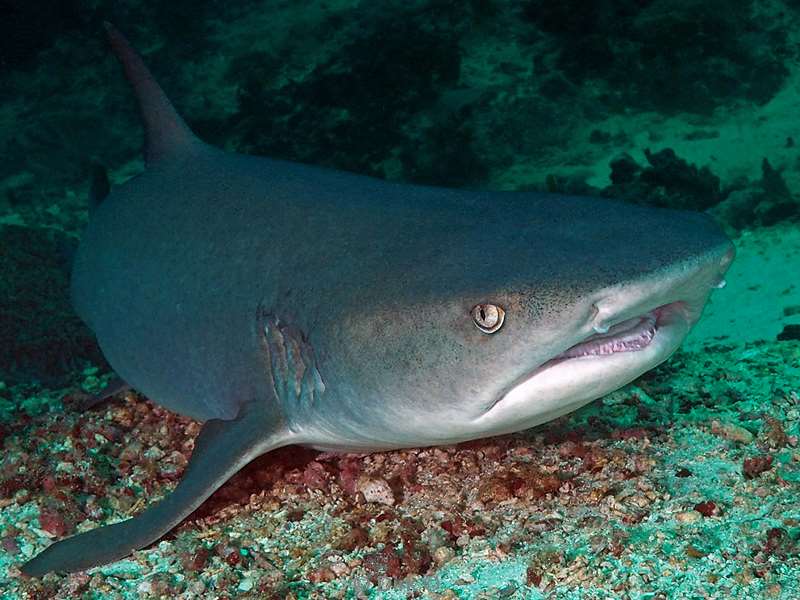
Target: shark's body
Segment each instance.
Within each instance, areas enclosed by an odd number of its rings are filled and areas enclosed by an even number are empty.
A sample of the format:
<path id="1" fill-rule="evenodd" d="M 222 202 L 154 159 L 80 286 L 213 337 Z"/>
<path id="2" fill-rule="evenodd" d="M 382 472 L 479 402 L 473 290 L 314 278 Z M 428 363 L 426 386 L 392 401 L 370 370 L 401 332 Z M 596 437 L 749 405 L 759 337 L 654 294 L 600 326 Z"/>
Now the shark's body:
<path id="1" fill-rule="evenodd" d="M 730 243 L 706 215 L 633 206 L 599 199 L 528 193 L 476 192 L 404 185 L 286 162 L 226 153 L 203 144 L 192 135 L 125 40 L 110 27 L 110 38 L 138 94 L 148 135 L 147 172 L 114 190 L 94 211 L 75 261 L 72 284 L 75 307 L 93 330 L 112 367 L 131 385 L 165 407 L 206 421 L 184 479 L 172 495 L 129 521 L 88 532 L 55 544 L 23 567 L 27 574 L 80 569 L 116 559 L 157 539 L 181 520 L 247 461 L 277 446 L 294 443 L 327 449 L 371 450 L 450 443 L 524 429 L 570 411 L 626 383 L 669 357 L 699 316 L 711 289 L 719 283 L 733 255 Z M 485 327 L 483 308 L 500 311 L 506 319 L 494 333 Z"/>

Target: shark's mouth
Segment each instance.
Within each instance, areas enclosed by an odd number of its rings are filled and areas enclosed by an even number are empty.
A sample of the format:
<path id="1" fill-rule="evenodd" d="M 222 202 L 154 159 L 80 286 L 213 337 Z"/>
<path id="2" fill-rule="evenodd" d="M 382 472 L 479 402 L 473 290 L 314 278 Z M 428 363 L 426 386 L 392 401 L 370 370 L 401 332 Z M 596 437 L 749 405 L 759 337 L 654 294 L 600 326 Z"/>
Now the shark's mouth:
<path id="1" fill-rule="evenodd" d="M 656 333 L 658 322 L 658 312 L 662 309 L 660 308 L 642 315 L 626 320 L 611 327 L 607 332 L 594 334 L 582 342 L 575 345 L 558 355 L 553 359 L 572 358 L 585 356 L 613 354 L 619 352 L 627 352 L 640 350 L 649 345 Z"/>
<path id="2" fill-rule="evenodd" d="M 678 312 L 685 312 L 687 306 L 682 302 L 674 302 L 669 304 L 663 305 L 639 316 L 631 318 L 616 324 L 604 332 L 594 334 L 564 351 L 543 364 L 538 370 L 542 370 L 555 364 L 570 359 L 585 357 L 609 355 L 626 352 L 635 352 L 647 348 L 652 342 L 660 328 L 666 326 Z"/>

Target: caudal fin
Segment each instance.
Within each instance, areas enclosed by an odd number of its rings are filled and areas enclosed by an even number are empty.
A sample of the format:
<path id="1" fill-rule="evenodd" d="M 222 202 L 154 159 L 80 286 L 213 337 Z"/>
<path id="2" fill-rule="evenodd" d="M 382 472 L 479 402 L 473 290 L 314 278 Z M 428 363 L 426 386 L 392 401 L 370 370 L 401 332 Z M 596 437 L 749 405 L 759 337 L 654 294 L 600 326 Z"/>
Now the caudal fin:
<path id="1" fill-rule="evenodd" d="M 123 67 L 126 77 L 132 86 L 138 101 L 145 129 L 145 162 L 149 165 L 163 158 L 188 152 L 192 147 L 196 147 L 200 142 L 177 112 L 136 51 L 122 34 L 109 21 L 104 24 L 112 49 Z"/>

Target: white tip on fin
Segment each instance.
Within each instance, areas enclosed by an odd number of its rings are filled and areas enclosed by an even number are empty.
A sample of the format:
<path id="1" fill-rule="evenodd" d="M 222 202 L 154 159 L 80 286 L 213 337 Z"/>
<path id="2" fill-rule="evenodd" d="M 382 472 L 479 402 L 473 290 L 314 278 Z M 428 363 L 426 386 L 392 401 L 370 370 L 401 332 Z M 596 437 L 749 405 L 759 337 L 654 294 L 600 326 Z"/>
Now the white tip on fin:
<path id="1" fill-rule="evenodd" d="M 147 165 L 169 156 L 184 153 L 200 142 L 195 136 L 175 109 L 139 55 L 124 36 L 108 21 L 104 25 L 113 51 L 122 64 L 126 77 L 134 89 L 139 105 L 145 129 L 145 160 Z"/>

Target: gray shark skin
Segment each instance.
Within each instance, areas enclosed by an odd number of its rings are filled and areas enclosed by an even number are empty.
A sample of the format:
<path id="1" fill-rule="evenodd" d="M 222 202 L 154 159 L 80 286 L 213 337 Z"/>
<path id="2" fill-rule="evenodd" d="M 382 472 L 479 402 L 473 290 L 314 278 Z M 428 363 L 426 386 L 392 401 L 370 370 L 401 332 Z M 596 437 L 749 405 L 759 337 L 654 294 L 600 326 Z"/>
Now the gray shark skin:
<path id="1" fill-rule="evenodd" d="M 522 430 L 563 415 L 627 383 L 668 358 L 699 317 L 712 289 L 718 286 L 734 255 L 731 243 L 707 215 L 637 206 L 602 199 L 534 193 L 501 193 L 412 186 L 298 164 L 224 152 L 204 144 L 192 134 L 126 40 L 110 25 L 108 35 L 140 102 L 146 133 L 146 172 L 113 190 L 94 208 L 73 264 L 72 293 L 75 308 L 95 333 L 104 354 L 122 380 L 168 409 L 205 421 L 183 480 L 169 496 L 127 521 L 89 531 L 55 543 L 21 567 L 27 575 L 79 570 L 117 560 L 163 536 L 252 458 L 287 443 L 323 449 L 364 451 L 445 444 Z"/>

